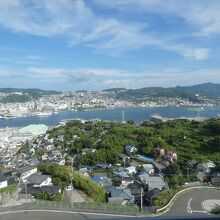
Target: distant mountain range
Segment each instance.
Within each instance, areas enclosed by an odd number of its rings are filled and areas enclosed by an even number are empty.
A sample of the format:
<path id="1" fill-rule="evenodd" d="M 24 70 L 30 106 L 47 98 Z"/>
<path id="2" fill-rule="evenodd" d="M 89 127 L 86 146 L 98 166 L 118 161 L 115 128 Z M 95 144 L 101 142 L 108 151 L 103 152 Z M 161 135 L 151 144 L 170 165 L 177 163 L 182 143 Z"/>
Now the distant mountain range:
<path id="1" fill-rule="evenodd" d="M 147 87 L 139 89 L 114 88 L 101 90 L 107 92 L 114 94 L 113 95 L 116 99 L 125 100 L 143 100 L 147 98 L 170 97 L 174 98 L 175 97 L 188 98 L 193 101 L 198 99 L 198 96 L 194 96 L 198 93 L 200 97 L 205 97 L 211 99 L 216 99 L 220 98 L 220 84 L 210 83 L 205 83 L 197 85 L 189 86 L 179 86 L 166 88 L 162 87 Z M 51 90 L 31 89 L 6 88 L 0 88 L 0 92 L 7 93 L 7 96 L 0 98 L 0 102 L 6 103 L 13 102 L 24 102 L 42 97 L 48 95 L 62 94 L 60 92 Z M 86 90 L 81 90 L 77 92 L 86 92 Z M 23 93 L 21 94 L 18 93 Z"/>
<path id="2" fill-rule="evenodd" d="M 31 100 L 34 99 L 40 98 L 47 95 L 51 95 L 60 94 L 61 92 L 54 91 L 50 90 L 30 89 L 26 89 L 10 88 L 0 88 L 0 92 L 9 94 L 1 99 L 0 98 L 0 102 L 4 103 L 17 102 L 26 102 Z M 18 94 L 21 93 L 23 94 Z"/>
<path id="3" fill-rule="evenodd" d="M 201 96 L 211 99 L 215 99 L 220 98 L 220 84 L 209 83 L 206 83 L 197 85 L 189 86 L 179 86 L 166 88 L 160 87 L 147 87 L 139 89 L 133 89 L 117 88 L 107 89 L 102 91 L 114 92 L 116 94 L 116 98 L 121 99 L 142 99 L 145 97 L 150 97 L 154 98 L 161 97 L 176 97 L 189 98 L 193 99 L 195 96 L 195 94 L 199 94 Z"/>

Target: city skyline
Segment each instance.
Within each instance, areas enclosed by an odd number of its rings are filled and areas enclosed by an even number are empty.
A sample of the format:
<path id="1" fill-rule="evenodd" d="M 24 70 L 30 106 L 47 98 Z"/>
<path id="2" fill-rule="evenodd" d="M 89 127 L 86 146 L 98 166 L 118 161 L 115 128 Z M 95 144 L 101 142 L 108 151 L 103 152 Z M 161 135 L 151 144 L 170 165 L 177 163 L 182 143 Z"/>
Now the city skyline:
<path id="1" fill-rule="evenodd" d="M 36 1 L 14 0 L 0 1 L 0 87 L 34 88 L 58 90 L 98 90 L 115 87 L 136 88 L 156 86 L 167 87 L 190 85 L 208 82 L 220 83 L 220 69 L 218 40 L 220 33 L 220 18 L 219 14 L 220 2 L 216 1 L 182 1 L 172 0 L 166 3 L 159 0 L 138 1 L 128 0 L 124 1 L 94 0 L 89 1 L 77 0 Z"/>

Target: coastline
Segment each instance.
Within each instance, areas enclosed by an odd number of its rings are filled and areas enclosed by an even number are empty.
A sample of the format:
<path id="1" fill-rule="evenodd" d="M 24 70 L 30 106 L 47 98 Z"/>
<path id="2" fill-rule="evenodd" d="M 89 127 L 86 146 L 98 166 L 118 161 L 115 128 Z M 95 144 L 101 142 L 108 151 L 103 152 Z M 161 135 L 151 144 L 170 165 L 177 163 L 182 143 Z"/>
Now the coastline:
<path id="1" fill-rule="evenodd" d="M 9 119 L 5 120 L 6 119 L 0 119 L 0 128 L 11 127 L 23 127 L 32 124 L 44 124 L 48 126 L 58 126 L 60 122 L 68 120 L 80 119 L 85 120 L 94 120 L 94 119 L 110 121 L 122 121 L 122 112 L 124 112 L 124 121 L 132 120 L 138 122 L 147 121 L 151 116 L 155 115 L 159 115 L 164 118 L 194 118 L 198 117 L 207 118 L 219 118 L 219 107 L 214 108 L 212 107 L 205 107 L 203 111 L 197 113 L 191 110 L 187 107 L 140 107 L 134 106 L 136 107 L 123 107 L 105 108 L 92 110 L 82 111 L 71 111 L 73 110 L 66 111 L 62 111 L 58 113 L 43 117 L 39 116 L 33 116 L 18 118 Z"/>
<path id="2" fill-rule="evenodd" d="M 199 108 L 198 109 L 202 108 L 202 112 L 204 108 L 215 108 L 218 106 L 204 105 L 180 105 L 176 106 L 170 105 L 165 105 L 143 106 L 135 105 L 133 106 L 123 106 L 101 107 L 86 107 L 73 109 L 69 109 L 53 112 L 47 113 L 49 112 L 38 112 L 34 114 L 30 114 L 19 116 L 4 116 L 0 115 L 0 121 L 3 120 L 10 120 L 22 118 L 33 117 L 46 117 L 64 112 L 84 112 L 97 111 L 110 109 L 125 108 L 144 108 L 142 109 L 149 108 L 153 108 L 151 109 L 158 108 L 187 108 L 191 109 L 192 112 L 194 107 L 195 109 Z"/>

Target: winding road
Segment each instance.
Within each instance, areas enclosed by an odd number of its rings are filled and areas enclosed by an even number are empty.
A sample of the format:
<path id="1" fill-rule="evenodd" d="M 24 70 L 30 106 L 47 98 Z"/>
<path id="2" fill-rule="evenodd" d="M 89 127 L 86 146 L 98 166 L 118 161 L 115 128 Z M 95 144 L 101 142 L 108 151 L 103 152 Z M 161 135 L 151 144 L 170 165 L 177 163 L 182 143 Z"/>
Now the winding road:
<path id="1" fill-rule="evenodd" d="M 202 202 L 206 200 L 216 199 L 220 199 L 220 192 L 219 190 L 211 189 L 195 189 L 197 190 L 192 190 L 185 192 L 176 198 L 176 199 L 173 203 L 173 204 L 170 208 L 166 213 L 162 214 L 162 216 L 208 216 L 209 214 L 204 210 L 202 206 Z"/>
<path id="2" fill-rule="evenodd" d="M 100 219 L 123 219 L 121 220 L 128 219 L 137 219 L 141 218 L 148 219 L 170 219 L 174 217 L 178 219 L 182 219 L 186 217 L 193 218 L 191 217 L 196 217 L 200 216 L 199 219 L 202 219 L 202 217 L 210 217 L 208 213 L 204 211 L 202 206 L 202 202 L 206 200 L 216 199 L 219 200 L 220 198 L 220 191 L 212 189 L 197 189 L 195 190 L 187 191 L 177 197 L 170 208 L 167 212 L 161 214 L 160 216 L 156 215 L 152 215 L 139 217 L 129 216 L 118 215 L 95 213 L 81 212 L 77 212 L 69 210 L 49 210 L 45 208 L 43 209 L 38 209 L 38 208 L 30 210 L 30 209 L 24 206 L 19 206 L 7 208 L 0 208 L 0 219 L 3 220 L 55 220 L 71 220 Z"/>

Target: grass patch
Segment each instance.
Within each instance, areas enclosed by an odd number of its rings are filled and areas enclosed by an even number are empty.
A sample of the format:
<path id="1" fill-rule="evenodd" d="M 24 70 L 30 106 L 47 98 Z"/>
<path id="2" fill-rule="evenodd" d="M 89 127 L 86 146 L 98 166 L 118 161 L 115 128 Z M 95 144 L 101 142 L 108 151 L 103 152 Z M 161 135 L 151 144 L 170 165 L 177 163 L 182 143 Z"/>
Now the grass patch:
<path id="1" fill-rule="evenodd" d="M 15 183 L 13 184 L 8 186 L 4 188 L 0 189 L 0 193 L 10 193 L 16 190 L 17 186 L 17 183 Z"/>
<path id="2" fill-rule="evenodd" d="M 153 205 L 158 209 L 163 207 L 169 203 L 170 201 L 174 196 L 174 195 L 183 189 L 183 187 L 175 187 L 175 188 L 168 190 L 162 191 L 159 195 L 155 197 L 153 201 Z"/>

